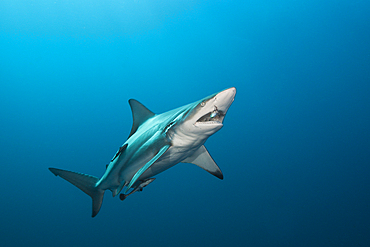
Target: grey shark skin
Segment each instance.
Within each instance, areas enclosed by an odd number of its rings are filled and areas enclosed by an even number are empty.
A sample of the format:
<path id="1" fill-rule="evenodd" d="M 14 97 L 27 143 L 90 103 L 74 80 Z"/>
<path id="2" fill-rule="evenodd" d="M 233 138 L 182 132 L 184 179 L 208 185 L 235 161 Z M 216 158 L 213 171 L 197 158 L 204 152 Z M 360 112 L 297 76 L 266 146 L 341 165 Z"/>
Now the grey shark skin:
<path id="1" fill-rule="evenodd" d="M 208 137 L 223 127 L 224 118 L 235 97 L 236 89 L 232 87 L 195 102 L 161 114 L 155 114 L 133 98 L 129 102 L 133 117 L 133 125 L 128 139 L 119 149 L 112 159 L 101 179 L 90 175 L 53 168 L 48 168 L 54 175 L 59 176 L 73 184 L 91 197 L 93 202 L 92 218 L 96 216 L 101 207 L 105 190 L 110 190 L 115 197 L 124 188 L 125 195 L 132 188 L 142 188 L 149 184 L 149 179 L 158 174 L 181 162 L 194 164 L 202 168 L 218 178 L 223 179 L 223 175 L 220 169 L 209 154 L 204 145 Z M 122 197 L 126 198 L 127 194 Z"/>

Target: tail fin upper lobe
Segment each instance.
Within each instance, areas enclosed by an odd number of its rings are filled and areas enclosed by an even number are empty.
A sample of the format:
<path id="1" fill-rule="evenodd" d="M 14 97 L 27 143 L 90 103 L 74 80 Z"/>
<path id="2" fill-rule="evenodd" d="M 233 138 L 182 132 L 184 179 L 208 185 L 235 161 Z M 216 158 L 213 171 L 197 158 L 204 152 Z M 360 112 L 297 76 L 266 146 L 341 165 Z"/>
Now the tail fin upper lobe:
<path id="1" fill-rule="evenodd" d="M 49 168 L 49 169 L 54 175 L 59 176 L 64 179 L 71 183 L 80 189 L 91 197 L 93 202 L 92 217 L 95 217 L 98 213 L 101 207 L 103 199 L 104 194 L 104 190 L 99 189 L 96 187 L 96 183 L 100 180 L 98 178 L 90 175 L 54 168 Z"/>

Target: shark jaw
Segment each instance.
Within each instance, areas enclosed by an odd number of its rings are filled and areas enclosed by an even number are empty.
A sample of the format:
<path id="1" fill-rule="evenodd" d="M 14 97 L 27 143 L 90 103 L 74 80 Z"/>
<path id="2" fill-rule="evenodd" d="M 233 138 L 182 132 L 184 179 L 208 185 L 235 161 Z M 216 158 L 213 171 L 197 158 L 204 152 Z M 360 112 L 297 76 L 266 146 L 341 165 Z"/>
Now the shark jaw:
<path id="1" fill-rule="evenodd" d="M 205 124 L 220 125 L 224 126 L 223 125 L 223 120 L 225 116 L 225 114 L 224 113 L 217 110 L 217 108 L 212 112 L 210 112 L 204 115 L 195 122 L 194 125 L 197 126 Z"/>

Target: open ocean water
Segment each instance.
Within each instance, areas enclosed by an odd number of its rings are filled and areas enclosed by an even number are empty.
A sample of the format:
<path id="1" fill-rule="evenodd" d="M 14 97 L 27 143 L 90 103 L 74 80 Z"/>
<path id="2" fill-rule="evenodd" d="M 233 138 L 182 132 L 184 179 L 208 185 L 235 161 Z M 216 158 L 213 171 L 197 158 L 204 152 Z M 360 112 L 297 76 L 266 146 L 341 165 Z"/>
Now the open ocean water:
<path id="1" fill-rule="evenodd" d="M 1 0 L 0 5 L 0 224 L 0 246 L 30 246 L 80 247 L 89 246 L 370 246 L 370 2 L 358 0 L 299 1 L 215 0 L 113 0 L 109 1 L 63 0 Z M 206 146 L 224 174 L 224 180 L 219 180 L 193 165 L 180 164 L 158 175 L 156 180 L 142 192 L 134 194 L 122 202 L 107 190 L 100 213 L 91 219 L 91 199 L 81 191 L 50 172 L 47 167 L 56 167 L 102 177 L 106 165 L 128 136 L 132 123 L 131 111 L 127 101 L 131 98 L 137 99 L 155 113 L 161 113 L 200 99 L 229 87 L 237 87 L 237 94 L 220 131 L 208 139 Z"/>

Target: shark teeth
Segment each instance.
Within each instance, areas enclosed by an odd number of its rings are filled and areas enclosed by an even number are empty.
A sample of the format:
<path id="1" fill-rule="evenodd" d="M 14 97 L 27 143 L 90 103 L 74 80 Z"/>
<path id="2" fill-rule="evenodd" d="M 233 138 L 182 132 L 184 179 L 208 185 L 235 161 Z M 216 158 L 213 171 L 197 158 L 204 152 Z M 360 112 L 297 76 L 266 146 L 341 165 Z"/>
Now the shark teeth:
<path id="1" fill-rule="evenodd" d="M 195 124 L 222 124 L 225 114 L 222 113 L 224 112 L 218 111 L 213 111 L 204 115 L 197 120 Z"/>
<path id="2" fill-rule="evenodd" d="M 216 125 L 222 124 L 222 122 L 218 121 L 213 121 L 199 122 L 198 121 L 194 124 L 197 125 L 213 125 L 211 124 Z"/>

